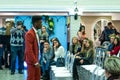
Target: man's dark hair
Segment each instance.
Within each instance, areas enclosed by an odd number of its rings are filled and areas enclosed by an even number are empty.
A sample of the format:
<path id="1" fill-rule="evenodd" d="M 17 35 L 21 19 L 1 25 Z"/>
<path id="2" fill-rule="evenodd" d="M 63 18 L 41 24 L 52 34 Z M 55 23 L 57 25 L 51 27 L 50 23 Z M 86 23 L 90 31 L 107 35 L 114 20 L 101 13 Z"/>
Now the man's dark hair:
<path id="1" fill-rule="evenodd" d="M 17 25 L 23 25 L 23 22 L 21 21 L 17 21 Z"/>
<path id="2" fill-rule="evenodd" d="M 47 40 L 45 40 L 44 43 L 49 43 L 49 41 Z"/>
<path id="3" fill-rule="evenodd" d="M 108 22 L 108 25 L 111 25 L 112 23 L 113 22 Z"/>
<path id="4" fill-rule="evenodd" d="M 58 47 L 57 47 L 58 49 L 61 45 L 61 44 L 58 38 L 57 38 L 54 40 L 52 41 L 57 41 L 58 43 Z"/>
<path id="5" fill-rule="evenodd" d="M 40 17 L 42 16 L 32 16 L 32 24 L 33 24 L 38 21 L 43 19 Z"/>

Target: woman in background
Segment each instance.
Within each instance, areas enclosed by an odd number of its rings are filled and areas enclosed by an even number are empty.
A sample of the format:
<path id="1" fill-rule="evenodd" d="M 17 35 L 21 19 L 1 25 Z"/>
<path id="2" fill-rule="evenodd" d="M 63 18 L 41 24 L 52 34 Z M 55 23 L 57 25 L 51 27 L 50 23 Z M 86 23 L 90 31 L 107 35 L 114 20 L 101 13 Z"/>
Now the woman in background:
<path id="1" fill-rule="evenodd" d="M 113 44 L 113 46 L 112 50 L 107 52 L 108 55 L 109 53 L 112 57 L 112 55 L 117 55 L 120 50 L 120 42 L 119 38 L 115 37 Z"/>
<path id="2" fill-rule="evenodd" d="M 81 47 L 79 41 L 77 37 L 73 37 L 72 40 L 72 45 L 70 47 L 70 52 L 74 55 L 80 54 L 78 53 L 81 51 Z"/>
<path id="3" fill-rule="evenodd" d="M 77 31 L 78 39 L 82 45 L 82 41 L 86 38 L 85 27 L 84 25 L 80 25 L 80 27 L 78 33 Z"/>
<path id="4" fill-rule="evenodd" d="M 61 45 L 60 41 L 56 38 L 57 39 L 53 40 L 53 43 L 54 47 L 53 45 L 54 51 L 54 56 L 55 54 L 54 61 L 57 62 L 57 59 L 61 57 L 64 58 L 65 56 L 65 50 L 63 46 Z"/>
<path id="5" fill-rule="evenodd" d="M 77 71 L 77 66 L 80 65 L 85 65 L 92 64 L 94 59 L 94 53 L 93 46 L 93 42 L 91 40 L 87 40 L 85 46 L 83 47 L 85 47 L 82 52 L 79 53 L 79 55 L 75 56 L 75 59 L 73 65 L 73 80 L 79 80 L 79 77 Z"/>
<path id="6" fill-rule="evenodd" d="M 41 31 L 42 32 L 38 34 L 42 34 L 38 37 L 40 37 L 40 50 L 42 54 L 43 52 L 44 45 L 43 47 L 44 44 L 44 41 L 48 41 L 49 40 L 49 36 L 46 30 L 46 27 L 44 26 L 42 26 Z"/>

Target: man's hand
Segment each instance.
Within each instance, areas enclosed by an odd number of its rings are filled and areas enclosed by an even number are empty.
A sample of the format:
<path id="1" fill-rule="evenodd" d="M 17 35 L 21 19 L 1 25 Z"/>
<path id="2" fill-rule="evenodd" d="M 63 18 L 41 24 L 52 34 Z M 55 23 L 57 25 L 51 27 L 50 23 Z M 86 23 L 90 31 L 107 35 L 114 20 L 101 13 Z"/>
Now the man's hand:
<path id="1" fill-rule="evenodd" d="M 35 65 L 36 68 L 40 68 L 40 64 L 39 63 Z"/>
<path id="2" fill-rule="evenodd" d="M 84 60 L 82 60 L 84 59 L 80 60 L 80 63 L 83 64 Z"/>

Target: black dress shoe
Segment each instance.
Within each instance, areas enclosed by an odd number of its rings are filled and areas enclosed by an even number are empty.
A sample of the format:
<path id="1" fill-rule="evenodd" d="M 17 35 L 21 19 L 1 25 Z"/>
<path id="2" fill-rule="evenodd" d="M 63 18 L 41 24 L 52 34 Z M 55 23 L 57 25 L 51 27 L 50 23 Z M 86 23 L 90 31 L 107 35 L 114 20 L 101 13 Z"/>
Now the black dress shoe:
<path id="1" fill-rule="evenodd" d="M 11 72 L 11 75 L 14 75 L 15 73 L 16 72 Z"/>
<path id="2" fill-rule="evenodd" d="M 20 74 L 23 74 L 23 72 L 21 71 L 17 72 Z"/>
<path id="3" fill-rule="evenodd" d="M 5 65 L 5 68 L 9 68 L 9 65 Z"/>
<path id="4" fill-rule="evenodd" d="M 1 68 L 0 66 L 0 70 L 3 70 L 2 66 Z"/>

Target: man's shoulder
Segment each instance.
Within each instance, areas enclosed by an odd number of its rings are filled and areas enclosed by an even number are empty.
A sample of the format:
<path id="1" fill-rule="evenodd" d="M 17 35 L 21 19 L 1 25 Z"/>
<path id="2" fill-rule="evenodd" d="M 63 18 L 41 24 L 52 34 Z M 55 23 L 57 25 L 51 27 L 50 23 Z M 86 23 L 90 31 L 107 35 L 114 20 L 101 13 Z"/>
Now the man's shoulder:
<path id="1" fill-rule="evenodd" d="M 35 31 L 33 29 L 29 29 L 31 30 L 28 30 L 26 34 L 31 34 Z"/>
<path id="2" fill-rule="evenodd" d="M 34 31 L 35 30 L 31 29 L 27 31 L 25 35 L 27 36 L 30 35 L 34 36 Z"/>

